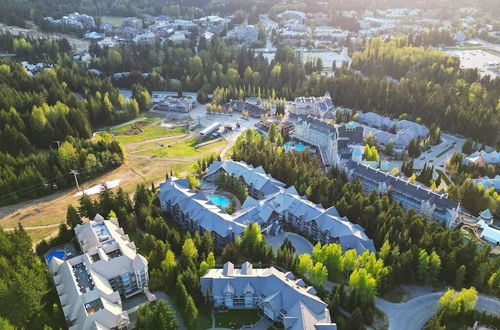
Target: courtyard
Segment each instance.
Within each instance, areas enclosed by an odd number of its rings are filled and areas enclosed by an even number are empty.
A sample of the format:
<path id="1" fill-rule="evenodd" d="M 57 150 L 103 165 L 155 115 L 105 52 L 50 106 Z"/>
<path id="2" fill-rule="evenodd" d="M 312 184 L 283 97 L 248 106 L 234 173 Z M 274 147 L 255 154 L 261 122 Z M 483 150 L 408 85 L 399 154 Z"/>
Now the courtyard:
<path id="1" fill-rule="evenodd" d="M 261 317 L 256 309 L 231 309 L 226 311 L 214 312 L 215 323 L 215 327 L 220 328 L 240 329 L 245 326 L 249 326 L 253 325 L 259 321 Z"/>
<path id="2" fill-rule="evenodd" d="M 279 248 L 283 243 L 286 237 L 291 242 L 296 251 L 297 255 L 308 253 L 308 254 L 312 253 L 313 247 L 312 243 L 305 238 L 297 234 L 290 232 L 282 232 L 277 235 L 266 235 L 266 239 L 267 243 L 271 245 L 275 254 Z"/>

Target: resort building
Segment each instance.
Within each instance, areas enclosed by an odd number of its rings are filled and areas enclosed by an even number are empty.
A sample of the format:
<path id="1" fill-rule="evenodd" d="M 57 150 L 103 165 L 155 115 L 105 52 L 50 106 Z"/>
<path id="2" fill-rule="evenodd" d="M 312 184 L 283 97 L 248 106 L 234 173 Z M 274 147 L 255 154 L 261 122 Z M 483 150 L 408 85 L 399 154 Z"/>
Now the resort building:
<path id="1" fill-rule="evenodd" d="M 181 112 L 186 113 L 192 110 L 195 104 L 195 100 L 191 98 L 187 97 L 183 97 L 177 98 L 169 96 L 157 103 L 153 110 L 166 111 Z"/>
<path id="2" fill-rule="evenodd" d="M 338 137 L 338 150 L 342 159 L 349 159 L 352 155 L 355 150 L 363 146 L 363 134 L 364 130 L 363 126 L 353 121 L 337 125 L 336 125 Z"/>
<path id="3" fill-rule="evenodd" d="M 379 145 L 385 146 L 389 141 L 393 141 L 393 152 L 398 155 L 403 154 L 412 140 L 420 139 L 421 140 L 425 139 L 429 134 L 429 130 L 423 125 L 411 121 L 405 120 L 396 121 L 372 112 L 365 113 L 359 113 L 359 117 L 358 121 L 361 123 L 376 129 L 375 131 L 367 130 L 366 134 L 373 133 Z"/>
<path id="4" fill-rule="evenodd" d="M 76 240 L 80 246 L 82 254 L 66 260 L 62 260 L 56 256 L 50 260 L 49 266 L 69 329 L 128 329 L 130 322 L 127 312 L 122 309 L 122 298 L 127 298 L 142 292 L 146 292 L 151 297 L 147 289 L 149 277 L 147 260 L 142 256 L 136 253 L 135 245 L 119 226 L 116 219 L 105 220 L 100 215 L 96 215 L 95 219 L 75 228 Z"/>
<path id="5" fill-rule="evenodd" d="M 244 263 L 238 270 L 231 262 L 227 262 L 222 269 L 210 269 L 207 274 L 200 278 L 201 292 L 212 300 L 215 307 L 225 307 L 230 309 L 247 308 L 259 308 L 265 316 L 274 322 L 283 323 L 284 329 L 336 330 L 336 325 L 331 320 L 327 304 L 317 297 L 314 287 L 306 287 L 304 281 L 296 278 L 291 272 L 284 273 L 272 267 L 255 270 L 249 262 Z"/>
<path id="6" fill-rule="evenodd" d="M 188 179 L 178 179 L 172 176 L 168 180 L 160 184 L 160 190 L 159 197 L 161 210 L 171 215 L 175 221 L 179 223 L 183 229 L 193 232 L 200 232 L 209 231 L 212 235 L 215 245 L 220 248 L 231 242 L 244 231 L 245 225 L 236 222 L 234 214 L 230 215 L 214 203 L 202 192 L 196 192 L 190 189 Z"/>
<path id="7" fill-rule="evenodd" d="M 249 195 L 257 199 L 264 199 L 265 197 L 278 192 L 285 187 L 285 184 L 275 179 L 269 174 L 266 173 L 262 166 L 255 168 L 251 165 L 242 162 L 228 161 L 214 161 L 208 168 L 203 178 L 204 182 L 215 183 L 220 174 L 226 174 L 234 176 L 242 180 L 245 184 L 247 186 Z"/>
<path id="8" fill-rule="evenodd" d="M 226 103 L 224 106 L 224 110 L 226 111 L 230 108 L 234 111 L 240 112 L 244 111 L 248 112 L 249 117 L 259 118 L 263 115 L 269 115 L 271 114 L 271 110 L 249 102 L 244 100 L 230 100 L 230 102 Z"/>
<path id="9" fill-rule="evenodd" d="M 322 161 L 325 166 L 334 166 L 339 164 L 337 133 L 336 127 L 333 125 L 309 115 L 310 116 L 301 116 L 299 118 L 291 137 L 316 147 L 319 151 Z"/>
<path id="10" fill-rule="evenodd" d="M 320 118 L 324 113 L 335 110 L 335 108 L 328 92 L 322 97 L 297 97 L 294 101 L 289 103 L 288 108 L 288 112 L 293 115 L 297 116 L 302 115 L 308 116 L 309 115 Z"/>
<path id="11" fill-rule="evenodd" d="M 459 203 L 451 200 L 447 198 L 445 192 L 434 192 L 426 187 L 411 183 L 399 177 L 381 171 L 364 164 L 352 161 L 348 161 L 345 166 L 348 177 L 351 181 L 359 179 L 363 185 L 367 193 L 375 190 L 382 194 L 389 193 L 394 200 L 399 202 L 404 209 L 413 209 L 431 219 L 435 219 L 450 226 L 458 217 L 459 213 Z"/>
<path id="12" fill-rule="evenodd" d="M 230 215 L 212 201 L 212 196 L 208 196 L 201 192 L 191 191 L 187 179 L 179 179 L 172 177 L 160 185 L 160 192 L 159 197 L 161 209 L 172 216 L 184 229 L 192 231 L 210 231 L 216 245 L 221 248 L 243 233 L 245 227 L 251 223 L 258 223 L 264 232 L 270 232 L 272 227 L 291 226 L 316 241 L 324 243 L 339 243 L 344 250 L 355 249 L 360 253 L 366 250 L 375 251 L 373 243 L 367 236 L 361 226 L 353 224 L 345 217 L 341 217 L 334 207 L 324 209 L 321 205 L 312 203 L 305 196 L 300 196 L 293 186 L 285 189 L 285 185 L 266 174 L 261 167 L 254 168 L 244 163 L 229 161 L 225 162 L 214 162 L 208 169 L 203 181 L 207 183 L 214 183 L 219 174 L 229 174 L 241 179 L 248 187 L 250 196 L 246 199 L 240 209 Z"/>

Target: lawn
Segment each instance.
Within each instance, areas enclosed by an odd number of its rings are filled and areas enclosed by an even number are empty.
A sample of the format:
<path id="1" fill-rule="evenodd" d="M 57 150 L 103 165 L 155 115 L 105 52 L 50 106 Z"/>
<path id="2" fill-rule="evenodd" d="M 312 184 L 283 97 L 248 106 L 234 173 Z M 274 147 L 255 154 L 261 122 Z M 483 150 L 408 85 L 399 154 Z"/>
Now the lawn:
<path id="1" fill-rule="evenodd" d="M 102 23 L 108 23 L 115 26 L 121 26 L 125 18 L 126 17 L 110 16 L 101 16 L 100 18 Z"/>
<path id="2" fill-rule="evenodd" d="M 181 135 L 185 133 L 185 127 L 170 128 L 166 128 L 162 126 L 153 124 L 149 124 L 141 127 L 142 132 L 137 129 L 130 127 L 121 127 L 118 131 L 114 133 L 116 140 L 117 140 L 125 145 L 131 143 L 145 141 L 157 138 L 172 136 L 177 135 Z M 146 122 L 139 122 L 132 125 L 144 125 Z"/>
<path id="3" fill-rule="evenodd" d="M 246 325 L 251 325 L 256 323 L 261 318 L 258 313 L 256 309 L 235 309 L 233 310 L 229 310 L 226 312 L 219 312 L 215 313 L 215 326 L 221 328 L 227 328 L 238 329 Z"/>
<path id="4" fill-rule="evenodd" d="M 222 140 L 196 148 L 195 147 L 197 144 L 197 137 L 188 137 L 190 138 L 183 139 L 171 144 L 166 145 L 162 147 L 158 146 L 153 148 L 145 149 L 134 154 L 141 155 L 149 156 L 157 158 L 162 158 L 169 157 L 171 158 L 196 156 L 206 152 L 207 151 L 214 150 L 219 148 L 227 143 L 225 140 Z"/>

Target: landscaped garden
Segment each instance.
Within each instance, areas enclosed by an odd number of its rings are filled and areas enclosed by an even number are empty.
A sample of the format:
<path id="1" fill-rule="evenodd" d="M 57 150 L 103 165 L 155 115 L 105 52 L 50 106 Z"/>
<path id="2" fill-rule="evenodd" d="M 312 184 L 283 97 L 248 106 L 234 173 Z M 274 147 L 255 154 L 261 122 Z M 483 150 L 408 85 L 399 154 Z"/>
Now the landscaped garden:
<path id="1" fill-rule="evenodd" d="M 222 312 L 218 312 L 214 313 L 215 319 L 215 326 L 221 328 L 227 328 L 238 329 L 246 325 L 253 325 L 262 318 L 258 313 L 256 309 L 234 309 Z"/>

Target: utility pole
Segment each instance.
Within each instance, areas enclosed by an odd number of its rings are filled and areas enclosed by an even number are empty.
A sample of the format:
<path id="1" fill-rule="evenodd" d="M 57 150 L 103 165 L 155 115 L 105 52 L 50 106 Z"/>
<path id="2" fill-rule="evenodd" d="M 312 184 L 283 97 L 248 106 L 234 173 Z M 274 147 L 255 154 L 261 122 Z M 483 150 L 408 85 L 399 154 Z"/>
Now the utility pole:
<path id="1" fill-rule="evenodd" d="M 72 169 L 69 173 L 74 175 L 75 180 L 76 184 L 78 190 L 80 190 L 80 188 L 78 182 L 77 175 L 79 175 L 79 172 L 75 170 Z"/>

